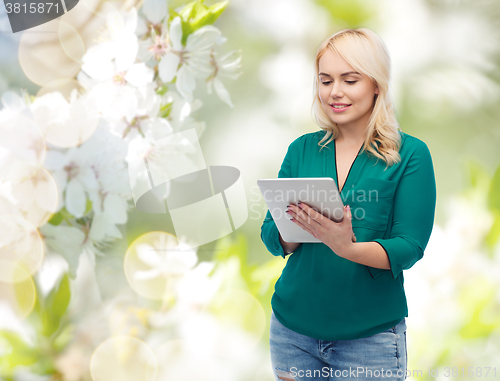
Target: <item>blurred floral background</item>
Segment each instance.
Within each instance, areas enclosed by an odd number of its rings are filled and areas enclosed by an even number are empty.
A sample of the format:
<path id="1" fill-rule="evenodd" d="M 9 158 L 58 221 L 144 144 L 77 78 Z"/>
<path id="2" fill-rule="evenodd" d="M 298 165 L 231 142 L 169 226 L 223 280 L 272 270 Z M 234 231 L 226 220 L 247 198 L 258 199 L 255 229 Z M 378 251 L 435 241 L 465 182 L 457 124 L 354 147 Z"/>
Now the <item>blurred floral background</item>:
<path id="1" fill-rule="evenodd" d="M 392 90 L 402 130 L 425 141 L 432 152 L 438 189 L 436 223 L 423 259 L 404 274 L 409 310 L 407 321 L 408 379 L 498 379 L 500 372 L 500 297 L 500 111 L 499 104 L 500 86 L 500 2 L 481 0 L 342 0 L 118 1 L 83 0 L 62 18 L 12 35 L 4 5 L 0 10 L 0 380 L 218 380 L 273 380 L 268 344 L 272 289 L 286 262 L 269 254 L 260 239 L 260 226 L 267 210 L 255 181 L 276 176 L 289 143 L 302 134 L 318 130 L 310 115 L 315 52 L 322 39 L 344 28 L 368 27 L 381 36 L 388 46 L 393 66 Z M 176 238 L 170 214 L 147 214 L 136 209 L 126 166 L 134 157 L 147 158 L 150 163 L 189 167 L 192 148 L 188 143 L 167 147 L 167 156 L 155 143 L 156 138 L 195 128 L 207 165 L 232 166 L 240 170 L 247 197 L 248 219 L 243 226 L 223 238 L 189 250 Z"/>

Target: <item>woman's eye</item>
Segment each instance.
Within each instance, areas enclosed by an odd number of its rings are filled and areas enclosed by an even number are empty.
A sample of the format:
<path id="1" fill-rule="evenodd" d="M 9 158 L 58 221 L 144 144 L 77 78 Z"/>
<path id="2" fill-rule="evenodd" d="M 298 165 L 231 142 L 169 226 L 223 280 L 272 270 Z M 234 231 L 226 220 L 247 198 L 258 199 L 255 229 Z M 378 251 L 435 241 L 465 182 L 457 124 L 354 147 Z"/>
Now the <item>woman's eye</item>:
<path id="1" fill-rule="evenodd" d="M 347 83 L 351 85 L 356 83 L 358 81 L 344 81 Z M 328 82 L 322 82 L 323 85 L 328 85 L 332 82 L 330 81 L 326 81 Z"/>

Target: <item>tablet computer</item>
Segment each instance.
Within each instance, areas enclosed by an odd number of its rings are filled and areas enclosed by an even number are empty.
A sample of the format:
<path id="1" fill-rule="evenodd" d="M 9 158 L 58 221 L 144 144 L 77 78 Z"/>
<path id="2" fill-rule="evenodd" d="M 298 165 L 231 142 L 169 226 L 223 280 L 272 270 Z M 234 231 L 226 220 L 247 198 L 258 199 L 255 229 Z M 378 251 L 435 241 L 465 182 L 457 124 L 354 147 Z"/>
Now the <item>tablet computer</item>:
<path id="1" fill-rule="evenodd" d="M 286 213 L 287 207 L 290 203 L 296 204 L 300 201 L 305 203 L 320 213 L 334 221 L 339 222 L 343 219 L 343 204 L 335 182 L 333 178 L 325 177 L 318 178 L 291 178 L 259 179 L 257 183 L 275 223 L 284 241 L 288 242 L 303 243 L 315 243 L 321 241 L 292 221 L 290 221 L 292 217 Z"/>

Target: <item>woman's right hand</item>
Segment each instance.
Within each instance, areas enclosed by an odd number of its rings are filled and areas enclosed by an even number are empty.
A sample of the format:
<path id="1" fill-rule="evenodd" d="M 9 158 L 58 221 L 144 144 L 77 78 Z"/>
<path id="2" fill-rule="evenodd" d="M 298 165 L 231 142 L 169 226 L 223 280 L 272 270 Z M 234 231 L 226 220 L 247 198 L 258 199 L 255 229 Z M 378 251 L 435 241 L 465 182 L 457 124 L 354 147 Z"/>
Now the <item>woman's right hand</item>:
<path id="1" fill-rule="evenodd" d="M 282 238 L 280 234 L 279 235 L 279 239 L 282 246 L 286 254 L 289 254 L 294 252 L 300 244 L 301 243 L 293 243 L 285 242 Z M 352 236 L 352 242 L 356 242 L 356 237 L 353 231 Z"/>

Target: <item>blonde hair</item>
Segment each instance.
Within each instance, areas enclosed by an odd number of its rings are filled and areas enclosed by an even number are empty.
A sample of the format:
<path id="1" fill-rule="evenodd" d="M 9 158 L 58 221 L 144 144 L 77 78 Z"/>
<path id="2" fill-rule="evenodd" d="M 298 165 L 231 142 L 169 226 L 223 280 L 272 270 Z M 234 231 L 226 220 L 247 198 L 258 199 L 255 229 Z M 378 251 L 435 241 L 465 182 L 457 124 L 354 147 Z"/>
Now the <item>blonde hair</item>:
<path id="1" fill-rule="evenodd" d="M 400 127 L 396 119 L 389 90 L 391 64 L 387 48 L 379 36 L 369 29 L 363 28 L 356 29 L 345 29 L 334 34 L 322 42 L 318 49 L 315 64 L 315 73 L 312 110 L 313 118 L 320 128 L 328 132 L 318 144 L 322 146 L 320 150 L 339 135 L 339 128 L 324 111 L 319 94 L 319 60 L 328 48 L 336 53 L 357 71 L 368 76 L 379 89 L 379 94 L 375 95 L 373 109 L 365 131 L 364 150 L 385 161 L 388 166 L 400 161 L 399 149 L 401 144 Z M 320 144 L 330 137 L 324 145 Z"/>

